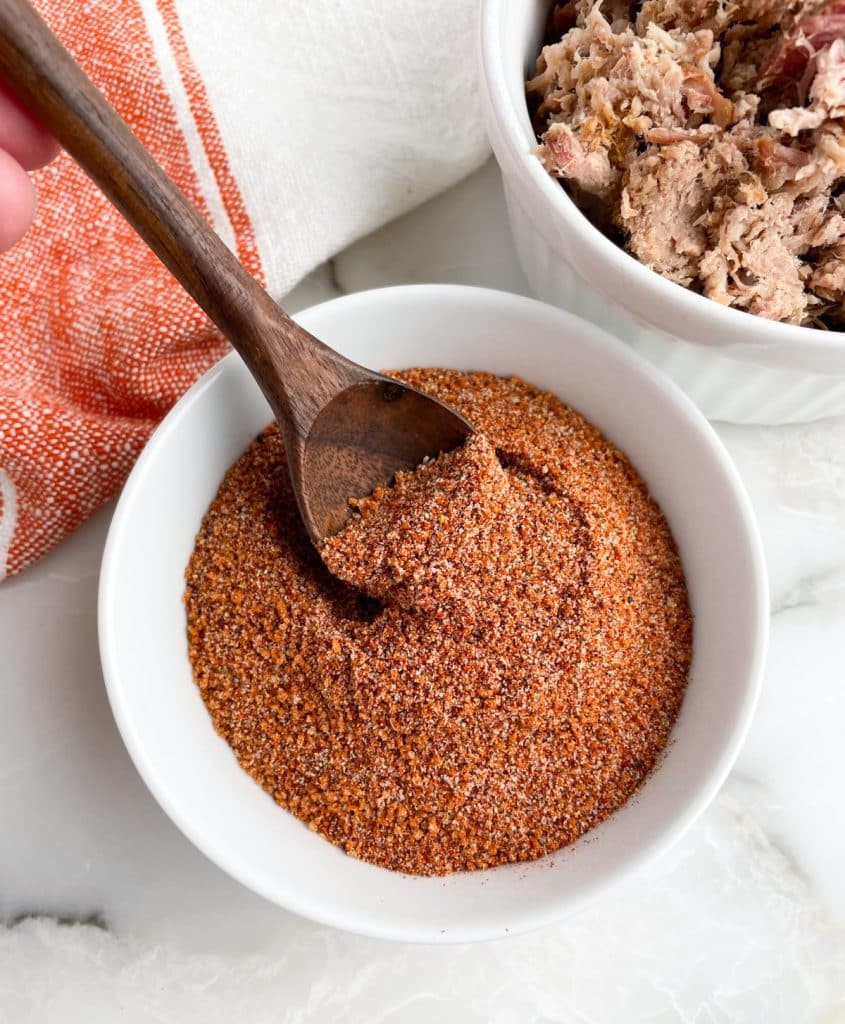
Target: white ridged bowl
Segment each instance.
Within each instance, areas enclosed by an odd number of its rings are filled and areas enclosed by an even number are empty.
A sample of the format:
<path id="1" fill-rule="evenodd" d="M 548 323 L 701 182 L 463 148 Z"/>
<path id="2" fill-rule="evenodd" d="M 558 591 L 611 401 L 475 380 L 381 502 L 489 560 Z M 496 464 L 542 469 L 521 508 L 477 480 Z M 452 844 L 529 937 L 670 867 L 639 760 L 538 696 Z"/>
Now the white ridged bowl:
<path id="1" fill-rule="evenodd" d="M 598 231 L 576 207 L 558 181 L 548 175 L 532 152 L 536 142 L 525 101 L 524 80 L 535 65 L 548 4 L 545 0 L 481 0 L 481 63 L 489 138 L 502 171 L 512 233 L 527 280 L 538 297 L 586 317 L 623 339 L 674 379 L 710 419 L 763 424 L 808 421 L 845 412 L 845 334 L 772 322 L 716 303 L 668 281 L 627 254 Z"/>

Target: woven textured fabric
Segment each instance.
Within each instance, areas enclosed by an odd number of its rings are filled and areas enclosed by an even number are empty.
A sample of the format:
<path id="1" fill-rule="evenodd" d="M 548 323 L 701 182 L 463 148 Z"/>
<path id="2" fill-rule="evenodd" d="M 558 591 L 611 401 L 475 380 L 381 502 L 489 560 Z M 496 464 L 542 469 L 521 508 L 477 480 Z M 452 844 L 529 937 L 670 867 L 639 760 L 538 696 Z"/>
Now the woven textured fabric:
<path id="1" fill-rule="evenodd" d="M 423 7 L 400 0 L 311 0 L 257 0 L 247 6 L 228 0 L 210 6 L 202 0 L 39 0 L 38 9 L 158 160 L 255 275 L 278 296 L 332 253 L 471 171 L 487 153 L 474 90 L 474 3 L 435 1 Z M 225 352 L 225 344 L 209 322 L 66 154 L 35 176 L 39 210 L 34 228 L 11 252 L 0 256 L 0 580 L 41 557 L 118 490 L 153 428 L 188 386 Z"/>

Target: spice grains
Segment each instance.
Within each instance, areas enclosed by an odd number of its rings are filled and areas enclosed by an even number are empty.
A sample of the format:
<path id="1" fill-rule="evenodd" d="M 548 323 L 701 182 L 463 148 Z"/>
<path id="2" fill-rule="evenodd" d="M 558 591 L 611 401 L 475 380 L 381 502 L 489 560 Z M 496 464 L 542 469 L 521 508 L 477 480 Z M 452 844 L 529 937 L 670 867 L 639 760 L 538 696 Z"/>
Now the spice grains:
<path id="1" fill-rule="evenodd" d="M 461 448 L 398 478 L 396 485 L 359 502 L 349 526 L 323 546 L 324 566 L 302 528 L 288 478 L 282 441 L 275 427 L 268 428 L 229 471 L 202 525 L 187 572 L 188 636 L 195 679 L 218 731 L 232 747 L 244 769 L 283 806 L 351 855 L 393 869 L 426 876 L 534 859 L 568 845 L 623 804 L 655 765 L 681 705 L 690 662 L 692 623 L 682 569 L 666 522 L 629 460 L 576 412 L 520 380 L 426 368 L 395 374 L 458 409 L 480 431 Z"/>

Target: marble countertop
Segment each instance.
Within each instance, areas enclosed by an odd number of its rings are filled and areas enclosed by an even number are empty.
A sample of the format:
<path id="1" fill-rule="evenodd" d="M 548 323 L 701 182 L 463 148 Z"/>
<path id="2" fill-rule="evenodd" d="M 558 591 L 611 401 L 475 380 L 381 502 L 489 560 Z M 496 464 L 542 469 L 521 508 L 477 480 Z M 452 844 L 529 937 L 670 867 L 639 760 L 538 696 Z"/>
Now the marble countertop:
<path id="1" fill-rule="evenodd" d="M 107 703 L 98 659 L 95 615 L 98 568 L 112 507 L 106 507 L 45 561 L 0 587 L 0 980 L 0 1020 L 14 1024 L 129 1022 L 400 1022 L 621 1024 L 731 1021 L 837 1024 L 845 1023 L 845 639 L 845 419 L 788 427 L 717 426 L 750 492 L 761 527 L 772 581 L 772 644 L 759 711 L 737 766 L 717 800 L 675 849 L 603 901 L 560 925 L 498 943 L 444 948 L 391 944 L 333 931 L 280 911 L 231 880 L 188 844 L 146 791 L 123 747 Z M 490 164 L 456 188 L 341 254 L 298 287 L 287 302 L 294 310 L 342 292 L 403 282 L 450 281 L 528 292 L 509 239 L 498 171 Z"/>

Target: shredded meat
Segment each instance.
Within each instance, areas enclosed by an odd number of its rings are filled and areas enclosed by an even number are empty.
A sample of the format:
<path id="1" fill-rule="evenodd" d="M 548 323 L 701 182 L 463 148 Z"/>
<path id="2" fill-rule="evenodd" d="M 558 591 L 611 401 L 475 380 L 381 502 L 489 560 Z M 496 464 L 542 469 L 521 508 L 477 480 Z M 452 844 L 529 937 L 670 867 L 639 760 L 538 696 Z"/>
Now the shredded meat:
<path id="1" fill-rule="evenodd" d="M 602 0 L 568 0 L 553 7 L 549 21 L 550 43 L 544 47 L 527 88 L 540 144 L 537 151 L 548 172 L 560 178 L 587 215 L 602 229 L 621 238 L 627 250 L 656 271 L 719 302 L 775 320 L 832 327 L 845 327 L 845 220 L 842 215 L 845 186 L 845 0 L 643 0 L 637 3 Z"/>

